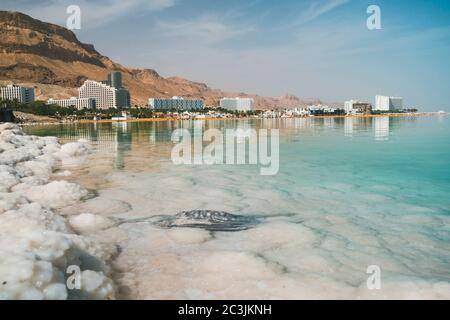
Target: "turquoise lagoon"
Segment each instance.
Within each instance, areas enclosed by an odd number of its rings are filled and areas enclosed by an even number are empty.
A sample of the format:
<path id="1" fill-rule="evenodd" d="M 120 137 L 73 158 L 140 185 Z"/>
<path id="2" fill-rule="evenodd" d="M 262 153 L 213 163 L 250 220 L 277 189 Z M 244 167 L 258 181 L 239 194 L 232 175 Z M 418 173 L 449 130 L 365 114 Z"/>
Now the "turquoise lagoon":
<path id="1" fill-rule="evenodd" d="M 246 231 L 213 233 L 199 229 L 162 229 L 148 223 L 130 223 L 89 234 L 100 241 L 112 243 L 120 247 L 120 253 L 113 264 L 121 298 L 171 299 L 175 298 L 282 299 L 337 298 L 450 298 L 450 116 L 404 117 L 246 120 L 76 124 L 25 126 L 28 134 L 58 136 L 63 143 L 80 139 L 91 140 L 92 153 L 83 163 L 67 164 L 54 178 L 74 181 L 95 192 L 96 196 L 64 210 L 60 213 L 69 215 L 87 212 L 107 217 L 136 218 L 157 215 L 172 215 L 182 210 L 203 209 L 222 210 L 241 215 L 265 217 L 262 223 Z M 280 129 L 279 173 L 272 176 L 261 176 L 258 165 L 174 165 L 169 157 L 172 149 L 171 135 L 174 129 L 183 128 L 193 131 L 194 126 L 221 130 L 233 128 Z M 370 290 L 367 284 L 369 266 L 379 266 L 381 289 Z"/>

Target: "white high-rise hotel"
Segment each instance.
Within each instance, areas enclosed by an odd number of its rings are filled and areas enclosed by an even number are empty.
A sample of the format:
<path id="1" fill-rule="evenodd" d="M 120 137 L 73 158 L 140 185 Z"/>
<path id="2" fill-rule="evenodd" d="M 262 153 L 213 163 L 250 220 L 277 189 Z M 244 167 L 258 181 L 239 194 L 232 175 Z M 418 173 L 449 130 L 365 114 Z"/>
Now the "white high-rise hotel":
<path id="1" fill-rule="evenodd" d="M 375 109 L 373 110 L 380 111 L 389 111 L 402 110 L 403 108 L 403 98 L 399 97 L 392 97 L 377 95 L 376 98 Z"/>
<path id="2" fill-rule="evenodd" d="M 230 110 L 243 111 L 249 111 L 253 110 L 254 100 L 255 99 L 249 98 L 243 98 L 237 97 L 235 98 L 222 98 L 220 101 L 220 107 L 226 109 Z"/>
<path id="3" fill-rule="evenodd" d="M 86 80 L 83 85 L 79 89 L 79 98 L 91 98 L 95 99 L 95 105 L 97 109 L 102 109 L 117 108 L 117 102 L 116 97 L 117 97 L 116 93 L 117 89 L 106 84 L 99 82 L 91 80 Z"/>
<path id="4" fill-rule="evenodd" d="M 0 87 L 0 96 L 2 99 L 9 100 L 17 100 L 18 102 L 27 104 L 28 103 L 34 102 L 35 98 L 34 93 L 34 88 L 31 88 L 14 85 L 8 85 L 5 87 Z"/>

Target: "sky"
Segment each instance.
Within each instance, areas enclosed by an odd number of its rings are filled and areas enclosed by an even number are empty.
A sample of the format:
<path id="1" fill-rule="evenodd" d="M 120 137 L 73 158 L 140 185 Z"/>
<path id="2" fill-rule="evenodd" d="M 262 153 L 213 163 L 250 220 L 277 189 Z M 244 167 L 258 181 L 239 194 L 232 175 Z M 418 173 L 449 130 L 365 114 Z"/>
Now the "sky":
<path id="1" fill-rule="evenodd" d="M 375 95 L 379 94 L 404 97 L 406 107 L 417 107 L 421 110 L 450 110 L 450 0 L 240 0 L 135 0 L 131 1 L 113 0 L 1 0 L 0 9 L 20 11 L 42 20 L 65 26 L 68 16 L 66 7 L 73 4 L 81 7 L 81 30 L 73 30 L 81 41 L 94 44 L 99 52 L 128 67 L 154 69 L 163 76 L 178 76 L 205 83 L 212 87 L 229 91 L 253 93 L 270 96 L 293 94 L 306 99 L 316 98 L 329 102 L 342 102 L 353 98 L 374 103 Z M 366 12 L 369 5 L 378 5 L 381 11 L 381 30 L 368 30 L 366 23 L 370 15 Z"/>

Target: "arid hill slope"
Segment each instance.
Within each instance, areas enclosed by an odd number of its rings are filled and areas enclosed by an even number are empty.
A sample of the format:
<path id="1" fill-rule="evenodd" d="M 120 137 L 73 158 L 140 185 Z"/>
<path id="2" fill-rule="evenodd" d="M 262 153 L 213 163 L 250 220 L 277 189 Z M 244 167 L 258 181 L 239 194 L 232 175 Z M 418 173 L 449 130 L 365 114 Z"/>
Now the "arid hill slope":
<path id="1" fill-rule="evenodd" d="M 255 98 L 256 107 L 262 109 L 303 106 L 307 103 L 294 96 L 287 95 L 282 97 L 264 97 L 239 93 L 224 92 L 220 90 L 209 88 L 206 84 L 194 82 L 177 77 L 163 78 L 155 70 L 147 69 L 128 69 L 96 51 L 93 45 L 80 42 L 72 31 L 60 26 L 40 21 L 22 13 L 16 12 L 0 11 L 0 83 L 25 83 L 34 85 L 37 89 L 37 98 L 42 99 L 68 97 L 77 93 L 76 88 L 82 84 L 86 79 L 99 80 L 106 79 L 108 73 L 114 70 L 120 70 L 123 74 L 124 85 L 130 90 L 133 105 L 145 105 L 150 97 L 170 97 L 175 95 L 179 96 L 201 98 L 205 100 L 206 105 L 216 105 L 219 99 L 224 96 L 250 96 Z"/>

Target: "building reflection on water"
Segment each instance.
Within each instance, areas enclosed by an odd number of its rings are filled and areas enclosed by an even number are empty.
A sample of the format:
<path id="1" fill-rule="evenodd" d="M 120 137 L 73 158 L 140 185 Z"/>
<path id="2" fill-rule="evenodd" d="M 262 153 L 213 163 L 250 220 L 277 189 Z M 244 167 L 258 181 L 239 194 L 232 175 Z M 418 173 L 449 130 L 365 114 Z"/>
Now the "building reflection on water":
<path id="1" fill-rule="evenodd" d="M 60 139 L 61 143 L 73 142 L 82 139 L 90 141 L 100 153 L 111 156 L 113 157 L 114 167 L 120 169 L 124 167 L 124 162 L 127 155 L 131 149 L 132 137 L 132 132 L 130 129 L 130 124 L 125 122 L 118 123 L 112 123 L 108 124 L 104 123 L 82 124 L 66 125 L 60 125 L 56 134 L 55 135 Z"/>
<path id="2" fill-rule="evenodd" d="M 374 119 L 374 127 L 375 139 L 378 141 L 382 141 L 389 140 L 390 130 L 390 125 L 389 127 L 390 122 L 390 118 L 388 117 L 378 117 Z"/>
<path id="3" fill-rule="evenodd" d="M 399 129 L 403 125 L 415 123 L 417 117 L 340 117 L 338 118 L 297 118 L 269 119 L 257 120 L 261 127 L 269 129 L 280 129 L 282 137 L 288 140 L 296 141 L 305 136 L 320 136 L 325 134 L 330 135 L 344 135 L 345 137 L 372 136 L 377 141 L 387 141 L 392 137 L 392 133 Z M 255 122 L 257 127 L 258 122 Z"/>
<path id="4" fill-rule="evenodd" d="M 59 137 L 62 143 L 71 142 L 81 139 L 89 140 L 99 152 L 112 159 L 115 169 L 122 169 L 133 160 L 131 167 L 139 169 L 149 165 L 149 161 L 158 162 L 150 159 L 160 159 L 165 158 L 170 160 L 170 153 L 173 146 L 172 134 L 175 129 L 187 129 L 193 134 L 198 134 L 209 129 L 218 129 L 225 134 L 225 129 L 242 129 L 244 133 L 246 129 L 279 129 L 282 141 L 287 143 L 299 141 L 306 136 L 341 135 L 346 137 L 371 136 L 378 141 L 386 141 L 392 138 L 394 132 L 401 126 L 417 121 L 414 117 L 407 118 L 393 117 L 351 117 L 347 118 L 288 118 L 228 120 L 168 121 L 146 122 L 130 122 L 75 124 L 64 124 L 48 126 L 37 126 L 28 128 L 31 134 L 46 135 L 51 135 Z M 142 163 L 142 159 L 149 159 L 146 163 Z"/>

